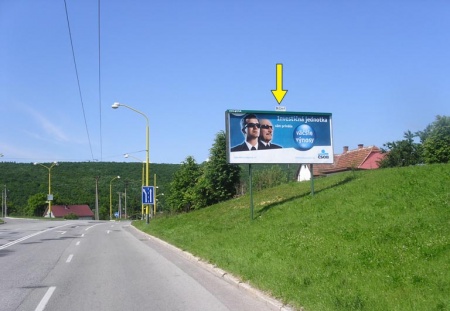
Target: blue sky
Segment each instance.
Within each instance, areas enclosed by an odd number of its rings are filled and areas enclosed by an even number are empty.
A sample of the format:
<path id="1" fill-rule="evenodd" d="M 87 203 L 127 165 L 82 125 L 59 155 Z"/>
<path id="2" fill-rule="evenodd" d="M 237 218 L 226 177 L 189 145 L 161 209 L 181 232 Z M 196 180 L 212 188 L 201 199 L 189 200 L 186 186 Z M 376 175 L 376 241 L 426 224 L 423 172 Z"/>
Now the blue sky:
<path id="1" fill-rule="evenodd" d="M 98 1 L 66 0 L 78 76 L 77 80 L 65 10 L 64 1 L 30 0 L 0 0 L 0 151 L 4 156 L 0 160 L 9 162 L 134 161 L 123 157 L 124 152 L 145 160 L 145 118 L 124 107 L 112 110 L 111 105 L 118 101 L 145 113 L 150 120 L 150 161 L 154 163 L 180 163 L 192 155 L 199 164 L 207 159 L 216 134 L 225 128 L 225 110 L 232 109 L 273 111 L 278 104 L 270 91 L 275 88 L 276 63 L 283 63 L 283 87 L 289 91 L 281 104 L 289 111 L 333 113 L 333 140 L 335 153 L 341 153 L 343 145 L 353 149 L 359 144 L 380 146 L 389 141 L 402 139 L 404 132 L 423 130 L 438 114 L 450 116 L 450 1 L 335 1 L 267 1 L 263 0 L 189 1 L 101 1 L 100 20 L 100 56 L 99 52 Z"/>

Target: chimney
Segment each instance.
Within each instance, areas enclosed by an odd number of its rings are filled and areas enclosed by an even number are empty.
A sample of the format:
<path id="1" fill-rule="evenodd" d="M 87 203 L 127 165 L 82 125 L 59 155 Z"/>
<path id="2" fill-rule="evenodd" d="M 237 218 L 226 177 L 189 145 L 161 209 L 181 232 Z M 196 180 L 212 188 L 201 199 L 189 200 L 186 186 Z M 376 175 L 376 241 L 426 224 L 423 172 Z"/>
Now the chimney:
<path id="1" fill-rule="evenodd" d="M 358 149 L 362 149 L 364 145 L 362 144 L 358 144 Z"/>
<path id="2" fill-rule="evenodd" d="M 348 151 L 349 146 L 348 148 L 348 146 L 344 146 L 343 149 L 343 153 L 349 152 Z"/>

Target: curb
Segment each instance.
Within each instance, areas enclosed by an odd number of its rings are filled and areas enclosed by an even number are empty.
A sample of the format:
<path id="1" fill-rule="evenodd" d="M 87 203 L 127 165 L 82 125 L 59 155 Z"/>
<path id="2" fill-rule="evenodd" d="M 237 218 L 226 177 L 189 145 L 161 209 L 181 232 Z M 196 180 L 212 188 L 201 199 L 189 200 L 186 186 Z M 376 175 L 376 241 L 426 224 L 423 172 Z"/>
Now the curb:
<path id="1" fill-rule="evenodd" d="M 204 261 L 200 258 L 195 256 L 188 252 L 181 249 L 158 238 L 140 230 L 135 227 L 130 225 L 135 230 L 139 232 L 148 236 L 149 240 L 152 240 L 178 253 L 185 258 L 192 262 L 195 262 L 199 264 L 205 269 L 210 272 L 223 279 L 230 284 L 237 286 L 240 289 L 244 290 L 253 295 L 257 297 L 263 301 L 267 304 L 271 305 L 281 311 L 296 311 L 291 306 L 286 305 L 272 297 L 257 289 L 253 287 L 249 284 L 245 282 L 243 282 L 238 278 L 214 265 L 211 264 Z"/>

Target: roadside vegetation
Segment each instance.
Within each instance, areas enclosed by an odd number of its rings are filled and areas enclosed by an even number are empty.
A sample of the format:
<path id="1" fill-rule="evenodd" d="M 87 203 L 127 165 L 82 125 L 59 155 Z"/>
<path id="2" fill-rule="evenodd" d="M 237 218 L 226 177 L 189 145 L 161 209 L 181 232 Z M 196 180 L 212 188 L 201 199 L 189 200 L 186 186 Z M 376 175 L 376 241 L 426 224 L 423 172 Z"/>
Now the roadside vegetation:
<path id="1" fill-rule="evenodd" d="M 98 177 L 99 214 L 101 219 L 109 219 L 110 199 L 110 188 L 112 191 L 112 204 L 116 211 L 118 206 L 118 192 L 127 192 L 128 197 L 127 202 L 129 215 L 140 213 L 141 209 L 142 163 L 134 162 L 61 162 L 51 170 L 51 189 L 54 196 L 53 205 L 88 204 L 93 211 L 95 209 L 96 177 Z M 48 182 L 48 171 L 43 167 L 29 163 L 0 162 L 0 180 L 7 190 L 7 210 L 9 216 L 22 217 L 38 217 L 42 216 L 47 206 Z M 151 179 L 153 184 L 155 173 L 157 182 L 159 193 L 167 193 L 168 185 L 172 179 L 174 172 L 179 169 L 180 164 L 151 164 Z M 160 196 L 161 206 L 165 206 L 164 201 L 164 196 Z M 120 175 L 121 178 L 111 183 L 112 178 Z"/>
<path id="2" fill-rule="evenodd" d="M 409 130 L 404 133 L 404 140 L 388 142 L 384 144 L 382 150 L 386 155 L 380 163 L 380 168 L 407 166 L 421 164 L 450 163 L 450 116 L 442 116 L 438 115 L 433 123 L 428 125 L 424 130 L 413 133 Z"/>
<path id="3" fill-rule="evenodd" d="M 247 191 L 248 172 L 241 166 L 227 164 L 226 159 L 225 134 L 222 130 L 217 135 L 210 152 L 209 160 L 199 164 L 190 155 L 180 164 L 150 164 L 150 185 L 157 185 L 158 212 L 171 214 L 204 208 L 212 204 L 227 200 L 237 195 L 241 195 Z M 96 192 L 96 180 L 98 180 L 99 214 L 101 220 L 109 219 L 110 199 L 114 211 L 118 211 L 118 193 L 127 194 L 127 212 L 131 219 L 141 217 L 141 208 L 142 164 L 135 162 L 62 162 L 53 168 L 51 174 L 53 198 L 53 205 L 87 204 L 94 211 Z M 47 206 L 48 180 L 48 171 L 40 166 L 29 163 L 20 163 L 0 162 L 0 180 L 7 191 L 7 210 L 9 216 L 32 217 L 42 217 Z M 298 165 L 281 164 L 277 165 L 260 165 L 254 168 L 254 189 L 261 189 L 284 183 L 295 178 Z M 126 205 L 122 200 L 122 209 Z"/>
<path id="4" fill-rule="evenodd" d="M 250 219 L 250 199 L 247 195 L 195 211 L 152 219 L 149 225 L 139 221 L 133 223 L 136 227 L 220 267 L 252 285 L 297 308 L 303 307 L 308 310 L 450 310 L 450 164 L 436 164 L 369 171 L 349 172 L 315 180 L 315 195 L 310 195 L 310 182 L 298 183 L 293 182 L 255 192 L 253 196 L 255 209 L 254 220 Z"/>

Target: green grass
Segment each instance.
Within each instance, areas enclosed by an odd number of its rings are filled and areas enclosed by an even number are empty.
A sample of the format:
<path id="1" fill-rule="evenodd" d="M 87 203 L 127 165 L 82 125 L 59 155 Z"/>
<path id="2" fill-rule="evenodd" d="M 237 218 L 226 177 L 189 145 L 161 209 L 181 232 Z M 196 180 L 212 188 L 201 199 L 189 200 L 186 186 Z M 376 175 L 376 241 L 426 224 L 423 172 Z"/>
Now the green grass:
<path id="1" fill-rule="evenodd" d="M 168 217 L 156 218 L 148 225 L 140 221 L 134 223 L 136 227 L 173 244 L 222 268 L 254 286 L 295 307 L 313 311 L 326 310 L 450 310 L 450 165 L 429 165 L 403 168 L 352 172 L 345 173 L 315 180 L 315 196 L 310 196 L 310 183 L 292 183 L 254 193 L 255 219 L 250 221 L 250 203 L 248 195 L 194 212 Z"/>

